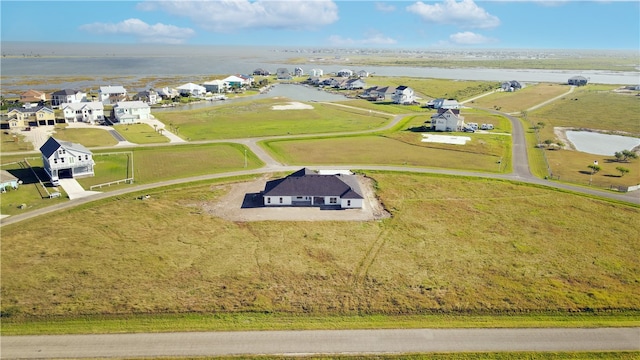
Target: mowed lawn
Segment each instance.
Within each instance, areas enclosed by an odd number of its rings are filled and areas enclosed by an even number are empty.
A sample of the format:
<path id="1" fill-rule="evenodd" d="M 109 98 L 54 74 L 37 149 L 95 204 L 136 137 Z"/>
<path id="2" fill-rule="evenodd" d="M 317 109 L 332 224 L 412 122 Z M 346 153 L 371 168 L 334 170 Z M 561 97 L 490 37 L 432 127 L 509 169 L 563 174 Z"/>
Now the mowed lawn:
<path id="1" fill-rule="evenodd" d="M 380 127 L 389 121 L 391 117 L 366 111 L 313 102 L 305 103 L 313 109 L 274 110 L 272 106 L 288 106 L 292 101 L 282 98 L 262 99 L 194 110 L 170 112 L 158 112 L 155 116 L 169 127 L 177 127 L 180 136 L 191 140 L 224 139 L 298 134 L 331 133 L 372 129 Z"/>
<path id="2" fill-rule="evenodd" d="M 230 222 L 208 215 L 206 209 L 229 190 L 229 184 L 211 184 L 152 190 L 150 200 L 136 200 L 134 195 L 105 200 L 66 211 L 3 227 L 1 253 L 3 322 L 85 315 L 209 312 L 236 313 L 250 311 L 301 314 L 421 314 L 425 313 L 476 314 L 526 313 L 531 311 L 590 312 L 639 309 L 640 305 L 639 263 L 640 243 L 635 241 L 640 214 L 639 208 L 533 186 L 482 179 L 370 172 L 381 200 L 393 216 L 385 220 L 366 222 L 323 221 L 319 222 L 270 221 Z M 92 219 L 90 226 L 77 219 Z"/>
<path id="3" fill-rule="evenodd" d="M 106 130 L 110 128 L 104 127 L 92 129 L 90 128 L 71 128 L 64 126 L 66 127 L 57 127 L 53 135 L 52 136 L 59 140 L 72 142 L 81 144 L 86 147 L 112 146 L 117 144 L 119 142 Z"/>
<path id="4" fill-rule="evenodd" d="M 567 85 L 548 83 L 540 83 L 536 84 L 525 84 L 525 87 L 520 90 L 513 92 L 496 92 L 492 94 L 475 99 L 467 104 L 470 106 L 491 109 L 496 109 L 502 112 L 510 113 L 515 112 L 521 112 L 555 97 L 559 96 L 569 91 L 570 87 Z"/>
<path id="5" fill-rule="evenodd" d="M 132 143 L 139 144 L 161 143 L 165 143 L 169 142 L 169 138 L 163 135 L 147 124 L 131 124 L 127 125 L 117 125 L 113 127 L 119 133 L 128 141 Z"/>

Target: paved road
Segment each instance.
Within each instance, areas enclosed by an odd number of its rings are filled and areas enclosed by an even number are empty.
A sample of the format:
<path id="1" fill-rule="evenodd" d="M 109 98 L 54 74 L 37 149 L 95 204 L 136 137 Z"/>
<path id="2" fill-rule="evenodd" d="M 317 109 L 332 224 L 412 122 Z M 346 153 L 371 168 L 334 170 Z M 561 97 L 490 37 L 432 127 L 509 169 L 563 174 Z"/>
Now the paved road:
<path id="1" fill-rule="evenodd" d="M 2 337 L 1 350 L 3 359 L 92 358 L 103 357 L 211 356 L 253 354 L 282 354 L 291 355 L 314 354 L 367 354 L 490 351 L 640 351 L 640 328 L 556 329 L 434 329 L 285 331 L 227 332 L 158 333 L 95 335 L 23 336 Z"/>

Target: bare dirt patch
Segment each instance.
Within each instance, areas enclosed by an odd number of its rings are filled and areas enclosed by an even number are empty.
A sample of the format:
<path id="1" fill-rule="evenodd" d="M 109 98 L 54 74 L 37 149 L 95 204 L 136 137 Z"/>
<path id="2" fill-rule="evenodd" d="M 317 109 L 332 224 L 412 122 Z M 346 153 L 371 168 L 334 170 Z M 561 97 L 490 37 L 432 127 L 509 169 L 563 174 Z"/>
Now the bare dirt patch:
<path id="1" fill-rule="evenodd" d="M 377 198 L 373 186 L 374 180 L 361 175 L 356 175 L 365 198 L 362 209 L 322 209 L 318 207 L 263 207 L 261 192 L 269 178 L 268 174 L 255 181 L 230 184 L 221 186 L 228 189 L 228 193 L 215 202 L 206 202 L 200 205 L 204 212 L 227 220 L 244 222 L 269 220 L 284 221 L 370 221 L 391 217 Z"/>
<path id="2" fill-rule="evenodd" d="M 314 109 L 313 106 L 306 104 L 298 102 L 290 102 L 286 105 L 276 105 L 272 106 L 272 110 L 303 110 Z"/>

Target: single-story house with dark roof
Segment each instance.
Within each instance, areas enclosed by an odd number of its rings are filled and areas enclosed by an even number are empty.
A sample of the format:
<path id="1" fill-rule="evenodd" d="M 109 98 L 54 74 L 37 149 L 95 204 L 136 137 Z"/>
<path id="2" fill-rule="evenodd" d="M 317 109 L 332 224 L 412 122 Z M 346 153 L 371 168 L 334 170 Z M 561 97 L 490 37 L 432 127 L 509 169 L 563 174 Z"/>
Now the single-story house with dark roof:
<path id="1" fill-rule="evenodd" d="M 323 175 L 307 168 L 303 168 L 284 178 L 268 181 L 262 194 L 264 206 L 332 206 L 343 209 L 363 207 L 363 196 L 356 176 L 341 174 Z"/>
<path id="2" fill-rule="evenodd" d="M 74 178 L 79 177 L 94 176 L 94 161 L 92 157 L 92 152 L 80 144 L 63 141 L 50 137 L 40 148 L 44 169 L 49 176 L 52 184 L 57 185 L 59 178 Z"/>

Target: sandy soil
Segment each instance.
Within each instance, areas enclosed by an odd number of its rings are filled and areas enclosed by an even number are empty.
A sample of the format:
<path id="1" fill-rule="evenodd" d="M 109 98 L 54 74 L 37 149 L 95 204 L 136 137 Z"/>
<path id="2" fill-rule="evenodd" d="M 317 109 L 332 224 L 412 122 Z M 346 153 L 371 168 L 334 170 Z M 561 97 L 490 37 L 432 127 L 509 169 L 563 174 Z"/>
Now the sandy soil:
<path id="1" fill-rule="evenodd" d="M 323 209 L 316 207 L 263 207 L 261 193 L 269 177 L 266 175 L 256 181 L 222 185 L 230 190 L 227 194 L 214 203 L 205 202 L 198 205 L 207 213 L 227 220 L 244 222 L 269 220 L 284 221 L 369 221 L 385 218 L 390 216 L 376 197 L 373 188 L 373 180 L 358 174 L 358 179 L 365 199 L 363 209 Z"/>
<path id="2" fill-rule="evenodd" d="M 290 102 L 286 105 L 276 105 L 272 106 L 272 110 L 298 110 L 313 109 L 313 106 L 306 104 L 298 102 Z"/>

